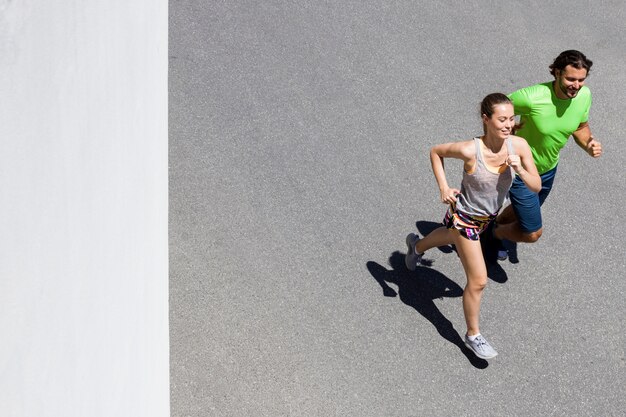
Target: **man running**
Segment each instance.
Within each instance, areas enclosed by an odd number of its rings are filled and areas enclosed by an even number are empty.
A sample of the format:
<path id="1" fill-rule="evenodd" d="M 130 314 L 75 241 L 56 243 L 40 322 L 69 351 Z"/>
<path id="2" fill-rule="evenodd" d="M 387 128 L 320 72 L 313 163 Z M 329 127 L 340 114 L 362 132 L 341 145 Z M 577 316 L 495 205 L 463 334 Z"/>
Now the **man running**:
<path id="1" fill-rule="evenodd" d="M 511 204 L 504 209 L 497 218 L 492 235 L 499 240 L 505 239 L 515 242 L 536 242 L 542 234 L 542 221 L 540 208 L 551 190 L 559 161 L 560 152 L 572 135 L 578 145 L 592 157 L 597 158 L 602 154 L 602 146 L 592 135 L 588 122 L 588 117 L 591 104 L 591 91 L 584 85 L 593 63 L 581 52 L 574 50 L 568 50 L 561 53 L 549 67 L 555 80 L 520 89 L 509 95 L 514 105 L 514 113 L 520 116 L 521 127 L 515 134 L 526 139 L 531 149 L 534 161 L 542 180 L 541 190 L 538 194 L 530 191 L 519 177 L 515 178 L 509 193 Z M 498 251 L 498 259 L 505 260 L 508 253 L 502 249 Z"/>

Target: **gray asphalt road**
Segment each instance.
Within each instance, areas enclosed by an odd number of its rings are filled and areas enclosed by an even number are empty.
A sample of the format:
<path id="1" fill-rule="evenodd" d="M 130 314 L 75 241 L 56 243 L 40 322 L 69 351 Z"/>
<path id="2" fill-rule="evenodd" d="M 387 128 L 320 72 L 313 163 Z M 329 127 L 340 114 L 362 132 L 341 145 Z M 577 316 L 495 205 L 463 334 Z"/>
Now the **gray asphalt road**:
<path id="1" fill-rule="evenodd" d="M 284 2 L 211 2 L 171 0 L 170 7 L 170 149 L 171 392 L 172 416 L 619 416 L 626 410 L 625 306 L 625 224 L 621 219 L 626 186 L 622 107 L 626 99 L 625 5 L 623 1 L 383 2 L 366 1 Z M 594 95 L 590 126 L 606 150 L 601 160 L 592 160 L 571 142 L 563 152 L 556 185 L 544 208 L 545 234 L 537 244 L 518 246 L 518 263 L 504 262 L 490 268 L 490 281 L 483 301 L 481 329 L 501 354 L 489 363 L 475 358 L 459 345 L 465 329 L 460 296 L 465 279 L 456 254 L 435 250 L 428 254 L 435 264 L 410 274 L 400 267 L 407 232 L 432 228 L 444 215 L 428 159 L 428 147 L 443 141 L 466 139 L 481 131 L 477 104 L 487 92 L 508 91 L 550 79 L 547 66 L 560 51 L 579 48 L 595 62 L 588 84 Z M 449 166 L 451 182 L 460 181 L 460 167 Z"/>

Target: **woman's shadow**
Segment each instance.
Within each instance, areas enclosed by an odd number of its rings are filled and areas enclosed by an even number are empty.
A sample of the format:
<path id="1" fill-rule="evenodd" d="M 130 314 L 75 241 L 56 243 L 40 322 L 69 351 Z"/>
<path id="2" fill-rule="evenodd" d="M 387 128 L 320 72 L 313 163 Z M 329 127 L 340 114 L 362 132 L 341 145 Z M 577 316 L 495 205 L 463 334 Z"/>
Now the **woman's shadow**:
<path id="1" fill-rule="evenodd" d="M 396 251 L 389 258 L 390 271 L 374 261 L 369 261 L 366 265 L 370 273 L 382 288 L 385 297 L 395 297 L 399 295 L 402 302 L 413 308 L 434 325 L 440 335 L 451 343 L 456 345 L 474 367 L 481 369 L 488 367 L 488 362 L 477 357 L 470 349 L 466 347 L 463 340 L 450 321 L 439 311 L 433 300 L 445 297 L 461 297 L 464 290 L 457 284 L 439 272 L 430 268 L 418 266 L 416 271 L 409 271 L 406 267 L 404 261 L 405 255 Z M 390 287 L 387 283 L 394 283 L 398 288 L 398 292 Z"/>

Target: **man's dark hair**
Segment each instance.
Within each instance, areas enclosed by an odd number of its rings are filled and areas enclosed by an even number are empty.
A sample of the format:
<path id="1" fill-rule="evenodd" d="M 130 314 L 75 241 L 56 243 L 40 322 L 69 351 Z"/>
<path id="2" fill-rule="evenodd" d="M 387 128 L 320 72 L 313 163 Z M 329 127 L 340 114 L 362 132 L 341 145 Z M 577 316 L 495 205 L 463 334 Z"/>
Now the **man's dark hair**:
<path id="1" fill-rule="evenodd" d="M 550 73 L 556 78 L 556 70 L 564 70 L 566 66 L 570 65 L 575 68 L 580 69 L 586 69 L 588 75 L 593 64 L 591 60 L 587 59 L 585 55 L 581 52 L 576 50 L 566 50 L 561 53 L 554 61 L 549 67 L 550 69 Z"/>

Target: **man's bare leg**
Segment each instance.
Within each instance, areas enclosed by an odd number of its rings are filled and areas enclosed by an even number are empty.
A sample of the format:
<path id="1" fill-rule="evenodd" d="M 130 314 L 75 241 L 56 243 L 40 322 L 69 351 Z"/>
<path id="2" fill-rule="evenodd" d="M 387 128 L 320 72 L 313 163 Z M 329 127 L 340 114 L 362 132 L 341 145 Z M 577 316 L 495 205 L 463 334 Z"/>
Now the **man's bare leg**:
<path id="1" fill-rule="evenodd" d="M 503 209 L 501 213 L 497 216 L 496 221 L 499 225 L 502 225 L 512 223 L 517 220 L 517 218 L 514 211 L 512 206 L 510 205 L 509 205 Z"/>
<path id="2" fill-rule="evenodd" d="M 521 229 L 515 213 L 512 206 L 509 205 L 498 215 L 496 221 L 497 225 L 493 230 L 493 236 L 500 240 L 505 239 L 514 242 L 534 243 L 542 236 L 542 228 L 534 232 L 526 232 Z"/>
<path id="3" fill-rule="evenodd" d="M 504 240 L 505 239 L 514 242 L 519 242 L 532 243 L 537 241 L 541 237 L 542 233 L 542 228 L 534 232 L 530 232 L 530 233 L 522 231 L 516 219 L 514 222 L 506 224 L 498 224 L 493 233 L 496 238 L 500 240 Z"/>

